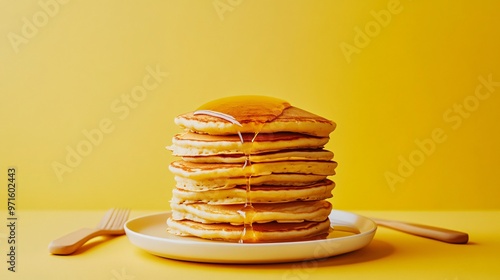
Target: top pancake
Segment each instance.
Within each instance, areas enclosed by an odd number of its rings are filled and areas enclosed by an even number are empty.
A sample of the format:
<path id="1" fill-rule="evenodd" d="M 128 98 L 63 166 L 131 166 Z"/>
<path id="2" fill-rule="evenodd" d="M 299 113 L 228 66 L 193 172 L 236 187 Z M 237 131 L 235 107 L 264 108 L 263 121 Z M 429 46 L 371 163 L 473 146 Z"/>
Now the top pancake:
<path id="1" fill-rule="evenodd" d="M 314 136 L 327 137 L 335 128 L 336 124 L 329 120 L 299 108 L 292 106 L 287 102 L 278 99 L 258 96 L 240 96 L 237 98 L 228 98 L 217 100 L 212 103 L 208 103 L 196 111 L 177 116 L 174 120 L 177 125 L 187 130 L 199 133 L 203 133 L 215 135 L 223 135 L 243 133 L 261 133 L 290 132 L 301 133 Z M 200 110 L 208 110 L 222 113 L 232 117 L 233 121 L 219 117 L 204 113 Z"/>

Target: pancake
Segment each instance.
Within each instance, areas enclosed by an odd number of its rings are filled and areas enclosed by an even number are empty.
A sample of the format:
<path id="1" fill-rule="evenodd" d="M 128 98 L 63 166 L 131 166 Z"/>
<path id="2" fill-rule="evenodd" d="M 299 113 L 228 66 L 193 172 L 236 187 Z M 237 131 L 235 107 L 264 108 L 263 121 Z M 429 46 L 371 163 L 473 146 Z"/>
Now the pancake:
<path id="1" fill-rule="evenodd" d="M 176 183 L 175 187 L 183 190 L 200 191 L 213 190 L 230 189 L 240 185 L 245 185 L 248 183 L 253 186 L 256 185 L 268 185 L 292 187 L 295 186 L 304 186 L 321 181 L 328 177 L 324 175 L 306 174 L 295 174 L 292 173 L 288 174 L 273 174 L 261 176 L 253 176 L 249 178 L 245 177 L 217 178 L 210 178 L 203 180 L 192 179 L 180 176 L 173 176 Z"/>
<path id="2" fill-rule="evenodd" d="M 241 153 L 237 154 L 225 155 L 192 156 L 182 156 L 182 160 L 190 162 L 209 163 L 237 163 L 244 164 L 249 158 L 252 163 L 277 161 L 298 160 L 305 160 L 328 161 L 333 159 L 334 154 L 330 151 L 322 149 L 311 150 L 288 150 L 256 154 L 247 157 L 246 155 Z"/>
<path id="3" fill-rule="evenodd" d="M 329 120 L 299 108 L 291 106 L 288 102 L 279 99 L 260 96 L 241 96 L 237 97 L 220 99 L 201 107 L 196 111 L 177 116 L 174 120 L 175 124 L 187 130 L 206 134 L 219 135 L 223 135 L 243 133 L 256 133 L 293 132 L 322 137 L 326 137 L 335 129 L 336 124 Z M 197 112 L 220 112 L 232 118 L 226 119 L 205 113 L 197 114 Z"/>
<path id="4" fill-rule="evenodd" d="M 191 132 L 185 132 L 174 136 L 172 140 L 172 145 L 166 148 L 172 151 L 172 154 L 176 156 L 199 156 L 225 154 L 241 154 L 243 150 L 252 155 L 265 152 L 273 151 L 277 151 L 289 149 L 308 149 L 321 148 L 329 141 L 329 137 L 316 137 L 303 134 L 286 132 L 272 133 L 260 133 L 256 135 L 247 133 L 241 135 L 242 139 L 237 135 L 210 135 Z"/>
<path id="5" fill-rule="evenodd" d="M 169 167 L 170 171 L 175 175 L 196 180 L 204 180 L 212 178 L 224 178 L 252 176 L 258 176 L 274 174 L 284 174 L 288 173 L 297 174 L 309 174 L 329 176 L 335 174 L 335 170 L 337 163 L 333 161 L 292 161 L 266 162 L 249 164 L 244 166 L 240 164 L 230 163 L 221 163 L 217 164 L 211 163 L 197 163 L 180 160 L 172 162 Z"/>
<path id="6" fill-rule="evenodd" d="M 332 197 L 332 191 L 335 186 L 334 182 L 327 179 L 319 182 L 304 186 L 287 187 L 281 186 L 259 185 L 252 185 L 249 191 L 246 190 L 246 186 L 244 185 L 228 189 L 224 189 L 201 191 L 191 191 L 178 188 L 174 188 L 171 202 L 177 204 L 204 203 L 218 205 L 243 204 L 248 200 L 254 203 L 279 203 L 297 201 L 311 201 L 327 199 Z"/>
<path id="7" fill-rule="evenodd" d="M 231 242 L 239 242 L 243 241 L 244 243 L 294 241 L 326 238 L 331 228 L 329 219 L 319 222 L 308 221 L 300 223 L 282 223 L 272 222 L 252 225 L 251 229 L 242 225 L 232 225 L 228 223 L 222 224 L 205 224 L 187 220 L 175 220 L 170 217 L 167 221 L 167 230 L 169 233 L 181 236 L 194 236 L 206 239 L 215 240 L 219 240 Z"/>
<path id="8" fill-rule="evenodd" d="M 191 204 L 183 204 L 171 203 L 172 213 L 172 219 L 177 220 L 190 220 L 206 224 L 215 223 L 229 223 L 233 225 L 242 225 L 246 222 L 257 223 L 267 223 L 271 222 L 286 223 L 298 223 L 306 221 L 312 221 L 321 222 L 328 218 L 332 208 L 331 204 L 327 201 L 321 200 L 319 201 L 297 202 L 278 203 L 266 204 L 252 203 L 252 210 L 250 214 L 246 215 L 242 213 L 243 205 L 213 205 L 201 203 Z"/>

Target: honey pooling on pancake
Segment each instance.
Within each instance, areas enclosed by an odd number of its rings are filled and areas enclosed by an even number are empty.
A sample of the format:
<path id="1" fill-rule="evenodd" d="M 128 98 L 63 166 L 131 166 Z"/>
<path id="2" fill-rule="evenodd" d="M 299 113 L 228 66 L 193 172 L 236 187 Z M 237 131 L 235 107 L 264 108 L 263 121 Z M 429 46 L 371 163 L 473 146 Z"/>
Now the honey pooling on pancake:
<path id="1" fill-rule="evenodd" d="M 195 112 L 198 111 L 206 110 L 225 114 L 235 119 L 241 125 L 250 122 L 256 122 L 262 125 L 275 119 L 282 113 L 284 109 L 290 107 L 289 103 L 283 100 L 276 98 L 264 96 L 248 95 L 244 96 L 235 96 L 223 98 L 208 102 L 198 108 Z"/>
<path id="2" fill-rule="evenodd" d="M 174 136 L 170 150 L 182 159 L 171 163 L 169 169 L 173 173 L 176 184 L 171 202 L 172 214 L 167 223 L 169 232 L 173 234 L 242 243 L 290 241 L 315 239 L 327 236 L 330 226 L 328 218 L 332 205 L 324 199 L 332 197 L 331 192 L 335 184 L 326 177 L 333 175 L 337 164 L 332 160 L 333 153 L 323 149 L 336 125 L 329 120 L 292 106 L 287 102 L 276 98 L 261 96 L 238 96 L 216 100 L 203 105 L 193 112 L 180 115 L 174 121 L 185 131 Z"/>

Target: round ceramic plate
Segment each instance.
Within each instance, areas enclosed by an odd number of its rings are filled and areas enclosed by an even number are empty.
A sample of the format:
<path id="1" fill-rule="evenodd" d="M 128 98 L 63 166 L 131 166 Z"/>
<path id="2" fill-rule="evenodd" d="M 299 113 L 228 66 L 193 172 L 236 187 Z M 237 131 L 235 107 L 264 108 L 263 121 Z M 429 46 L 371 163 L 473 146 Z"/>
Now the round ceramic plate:
<path id="1" fill-rule="evenodd" d="M 167 258 L 190 261 L 216 263 L 271 263 L 301 261 L 324 258 L 351 252 L 364 247 L 370 243 L 377 229 L 376 224 L 368 218 L 344 211 L 333 210 L 329 216 L 334 229 L 328 238 L 320 240 L 270 243 L 249 243 L 245 244 L 206 240 L 194 237 L 180 237 L 167 233 L 166 219 L 170 216 L 170 212 L 159 213 L 129 220 L 125 225 L 126 234 L 132 244 L 152 254 Z"/>

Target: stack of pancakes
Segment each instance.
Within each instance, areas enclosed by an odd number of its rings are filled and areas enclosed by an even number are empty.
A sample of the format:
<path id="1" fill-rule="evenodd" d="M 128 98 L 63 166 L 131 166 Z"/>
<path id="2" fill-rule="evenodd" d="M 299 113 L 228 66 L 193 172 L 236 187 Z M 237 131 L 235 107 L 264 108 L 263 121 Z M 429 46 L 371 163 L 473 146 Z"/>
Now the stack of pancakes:
<path id="1" fill-rule="evenodd" d="M 323 148 L 329 140 L 329 135 L 335 128 L 335 123 L 326 119 L 293 106 L 283 100 L 260 96 L 239 96 L 216 100 L 208 103 L 193 112 L 175 117 L 175 123 L 184 129 L 183 133 L 175 135 L 169 148 L 180 160 L 172 162 L 169 168 L 174 175 L 176 183 L 171 200 L 172 215 L 167 222 L 169 232 L 178 235 L 237 242 L 270 242 L 314 239 L 326 236 L 330 229 L 329 215 L 333 206 L 325 199 L 331 198 L 334 183 L 326 177 L 334 175 L 337 164 L 333 159 L 333 153 Z"/>

